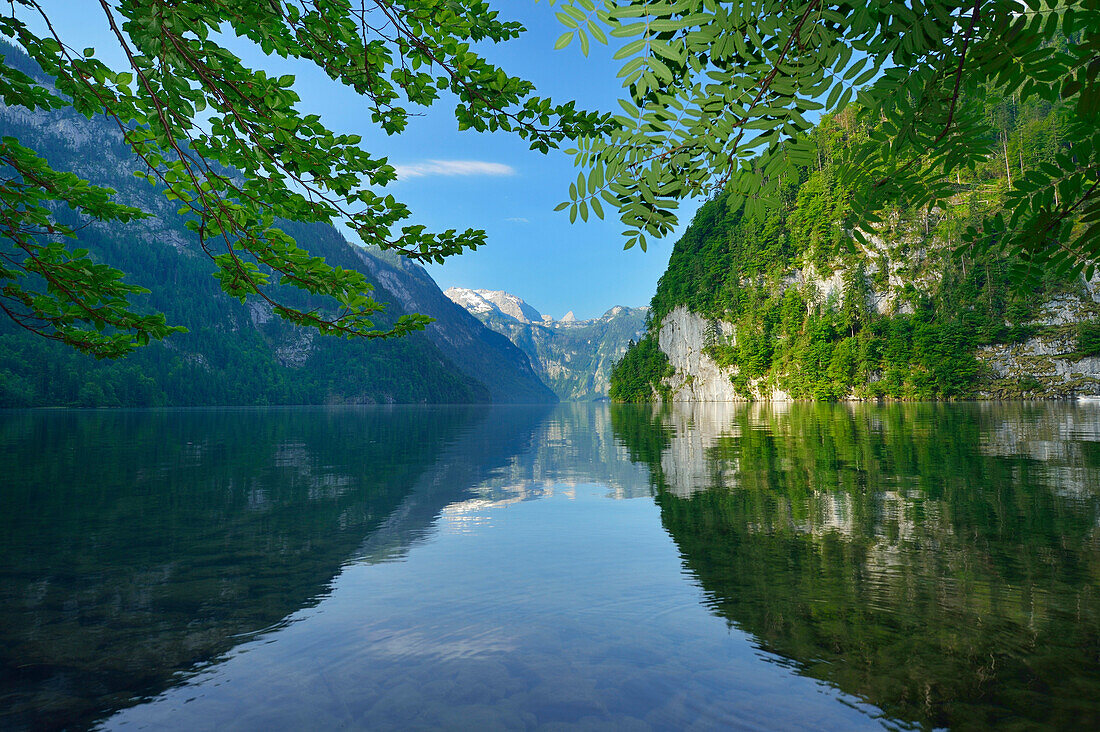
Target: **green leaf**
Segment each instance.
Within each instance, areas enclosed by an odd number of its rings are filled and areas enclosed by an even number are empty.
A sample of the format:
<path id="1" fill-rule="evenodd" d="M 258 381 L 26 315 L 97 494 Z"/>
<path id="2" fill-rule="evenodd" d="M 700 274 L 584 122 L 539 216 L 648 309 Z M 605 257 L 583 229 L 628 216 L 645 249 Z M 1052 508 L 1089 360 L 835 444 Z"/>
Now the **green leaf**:
<path id="1" fill-rule="evenodd" d="M 619 60 L 626 58 L 635 54 L 646 46 L 646 39 L 637 39 L 626 44 L 617 50 L 613 55 L 613 59 Z"/>
<path id="2" fill-rule="evenodd" d="M 608 39 L 603 31 L 596 22 L 589 20 L 587 26 L 589 32 L 593 38 L 602 44 L 607 45 Z"/>

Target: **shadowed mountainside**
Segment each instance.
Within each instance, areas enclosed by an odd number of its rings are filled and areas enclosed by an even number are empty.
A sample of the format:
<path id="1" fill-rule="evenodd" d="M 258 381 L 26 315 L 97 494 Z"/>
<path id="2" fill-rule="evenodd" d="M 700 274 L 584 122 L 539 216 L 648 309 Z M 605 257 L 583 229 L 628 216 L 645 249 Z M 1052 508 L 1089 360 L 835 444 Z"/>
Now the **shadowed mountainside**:
<path id="1" fill-rule="evenodd" d="M 276 318 L 268 304 L 255 298 L 243 304 L 224 294 L 212 274 L 214 268 L 172 203 L 134 173 L 138 164 L 116 128 L 105 118 L 88 119 L 70 110 L 42 113 L 0 104 L 0 131 L 36 150 L 57 170 L 70 170 L 96 184 L 116 189 L 118 201 L 141 207 L 155 216 L 126 225 L 93 223 L 81 229 L 78 246 L 88 249 L 94 258 L 127 272 L 127 280 L 153 291 L 134 300 L 139 307 L 166 313 L 169 322 L 189 329 L 117 361 L 99 361 L 23 331 L 6 317 L 0 320 L 0 406 L 165 406 L 363 403 L 547 402 L 555 399 L 532 370 L 524 354 L 448 301 L 421 267 L 351 245 L 331 225 L 280 224 L 314 255 L 322 256 L 333 266 L 361 270 L 375 287 L 374 298 L 390 305 L 375 321 L 383 329 L 416 306 L 438 319 L 427 332 L 385 341 L 324 337 Z M 299 290 L 276 288 L 287 303 L 307 309 L 324 305 Z M 6 62 L 44 79 L 28 59 L 5 47 Z M 57 219 L 81 226 L 68 209 L 57 209 Z"/>

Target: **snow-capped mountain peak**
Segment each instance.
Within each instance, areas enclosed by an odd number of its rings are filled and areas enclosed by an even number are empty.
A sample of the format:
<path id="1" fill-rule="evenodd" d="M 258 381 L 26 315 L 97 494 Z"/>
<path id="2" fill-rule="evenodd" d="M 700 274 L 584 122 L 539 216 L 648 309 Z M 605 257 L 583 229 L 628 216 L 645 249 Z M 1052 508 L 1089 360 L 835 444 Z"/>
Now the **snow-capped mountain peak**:
<path id="1" fill-rule="evenodd" d="M 456 287 L 450 287 L 444 293 L 451 300 L 475 314 L 498 312 L 503 315 L 510 317 L 522 323 L 543 323 L 544 318 L 541 314 L 522 299 L 507 292 L 482 289 L 472 289 Z"/>
<path id="2" fill-rule="evenodd" d="M 550 316 L 542 316 L 520 298 L 502 291 L 450 287 L 445 292 L 446 296 L 472 314 L 490 328 L 505 336 L 527 353 L 533 367 L 543 380 L 563 400 L 607 399 L 610 369 L 627 349 L 630 340 L 639 340 L 645 333 L 645 319 L 648 308 L 613 307 L 599 318 L 579 320 L 571 310 L 558 321 Z"/>

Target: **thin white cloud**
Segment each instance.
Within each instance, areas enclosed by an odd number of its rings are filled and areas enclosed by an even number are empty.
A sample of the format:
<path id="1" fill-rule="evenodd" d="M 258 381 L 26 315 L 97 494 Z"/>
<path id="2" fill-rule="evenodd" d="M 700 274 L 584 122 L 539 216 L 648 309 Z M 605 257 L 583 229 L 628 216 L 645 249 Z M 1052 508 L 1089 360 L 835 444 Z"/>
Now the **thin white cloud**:
<path id="1" fill-rule="evenodd" d="M 519 223 L 529 223 L 529 219 L 522 217 L 509 217 L 504 220 L 508 222 Z"/>
<path id="2" fill-rule="evenodd" d="M 394 166 L 399 180 L 418 177 L 435 176 L 510 176 L 516 174 L 516 170 L 510 166 L 505 164 L 484 161 L 470 160 L 429 160 L 423 162 Z"/>

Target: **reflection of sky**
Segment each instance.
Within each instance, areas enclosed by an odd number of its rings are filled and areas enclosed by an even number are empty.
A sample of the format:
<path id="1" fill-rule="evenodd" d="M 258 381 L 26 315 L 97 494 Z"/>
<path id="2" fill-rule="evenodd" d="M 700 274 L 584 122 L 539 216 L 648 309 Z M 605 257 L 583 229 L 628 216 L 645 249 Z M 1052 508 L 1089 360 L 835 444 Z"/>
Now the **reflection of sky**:
<path id="1" fill-rule="evenodd" d="M 541 423 L 533 436 L 531 448 L 511 458 L 507 463 L 471 489 L 481 499 L 496 501 L 535 498 L 581 485 L 600 484 L 609 498 L 622 499 L 644 497 L 650 499 L 653 495 L 646 466 L 631 462 L 627 448 L 614 438 L 607 406 L 588 403 L 566 403 L 558 406 L 549 418 Z"/>
<path id="2" fill-rule="evenodd" d="M 855 729 L 877 725 L 837 692 L 772 661 L 743 634 L 707 612 L 701 591 L 684 571 L 676 547 L 662 528 L 659 510 L 651 501 L 608 501 L 606 485 L 548 486 L 539 500 L 504 501 L 470 500 L 443 511 L 431 536 L 413 546 L 402 562 L 349 564 L 334 582 L 332 594 L 317 606 L 297 613 L 290 624 L 238 648 L 228 659 L 148 703 L 119 712 L 105 727 L 132 725 L 191 729 L 372 727 L 522 728 L 556 721 L 583 722 L 616 729 L 681 727 L 687 721 L 713 726 Z"/>

